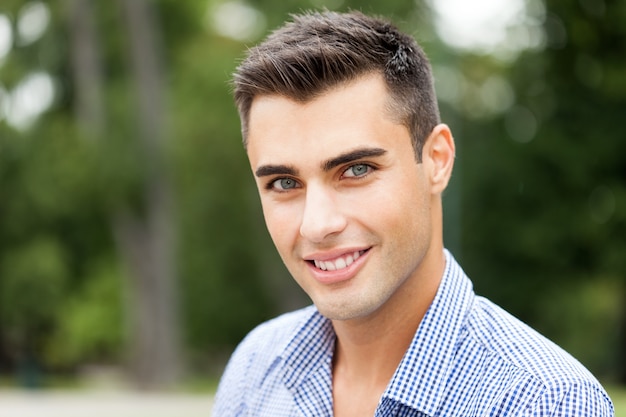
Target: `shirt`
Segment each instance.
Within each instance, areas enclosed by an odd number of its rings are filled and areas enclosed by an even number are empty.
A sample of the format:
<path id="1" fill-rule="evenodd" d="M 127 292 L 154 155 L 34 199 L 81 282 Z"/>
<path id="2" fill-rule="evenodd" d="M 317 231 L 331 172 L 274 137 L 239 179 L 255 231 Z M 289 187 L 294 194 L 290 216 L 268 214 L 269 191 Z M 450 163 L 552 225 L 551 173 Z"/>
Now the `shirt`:
<path id="1" fill-rule="evenodd" d="M 601 385 L 581 364 L 559 347 L 487 299 L 475 295 L 470 281 L 450 253 L 446 251 L 446 267 L 435 298 L 421 322 L 408 349 L 379 401 L 375 416 L 463 416 L 582 416 L 607 417 L 614 416 L 613 404 Z M 331 323 L 312 306 L 279 317 L 260 325 L 247 336 L 234 352 L 224 372 L 215 398 L 213 417 L 255 416 L 279 417 L 296 416 L 332 416 L 332 360 L 336 336 Z"/>

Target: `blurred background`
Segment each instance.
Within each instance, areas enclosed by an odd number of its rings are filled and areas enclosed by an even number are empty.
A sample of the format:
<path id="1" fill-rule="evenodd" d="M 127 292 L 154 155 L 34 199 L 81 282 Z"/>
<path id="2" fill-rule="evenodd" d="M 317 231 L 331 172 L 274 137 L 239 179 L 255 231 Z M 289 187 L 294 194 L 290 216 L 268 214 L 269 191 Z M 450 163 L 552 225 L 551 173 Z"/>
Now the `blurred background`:
<path id="1" fill-rule="evenodd" d="M 477 293 L 487 296 L 571 352 L 619 396 L 626 381 L 626 126 L 626 1 L 616 0 L 384 0 L 112 0 L 2 1 L 0 5 L 0 386 L 39 389 L 112 377 L 131 387 L 158 390 L 194 383 L 212 390 L 232 349 L 251 328 L 265 319 L 309 303 L 282 265 L 265 230 L 257 194 L 241 142 L 238 117 L 230 95 L 229 77 L 245 50 L 294 13 L 307 9 L 356 10 L 388 16 L 418 39 L 432 60 L 443 120 L 452 127 L 458 147 L 457 165 L 444 201 L 446 244 L 473 280 Z"/>

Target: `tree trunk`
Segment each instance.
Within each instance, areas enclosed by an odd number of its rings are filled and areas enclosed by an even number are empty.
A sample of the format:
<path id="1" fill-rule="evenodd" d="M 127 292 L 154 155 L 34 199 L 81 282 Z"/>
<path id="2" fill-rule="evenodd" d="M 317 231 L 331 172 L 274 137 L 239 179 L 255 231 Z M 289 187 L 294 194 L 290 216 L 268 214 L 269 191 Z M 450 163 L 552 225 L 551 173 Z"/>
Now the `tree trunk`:
<path id="1" fill-rule="evenodd" d="M 173 214 L 170 189 L 165 172 L 163 148 L 165 126 L 162 73 L 164 68 L 159 60 L 157 30 L 149 5 L 145 0 L 120 1 L 128 29 L 130 44 L 128 53 L 132 66 L 132 74 L 136 88 L 137 124 L 141 146 L 148 170 L 143 191 L 144 212 L 138 215 L 122 207 L 113 215 L 112 226 L 118 250 L 129 271 L 127 311 L 131 375 L 137 384 L 144 388 L 163 388 L 177 383 L 181 370 L 179 324 L 178 320 L 177 293 L 175 286 L 174 235 L 172 231 Z M 100 44 L 98 39 L 92 0 L 69 0 L 70 31 L 77 121 L 89 137 L 102 138 L 106 136 L 106 124 Z"/>
<path id="2" fill-rule="evenodd" d="M 179 320 L 175 279 L 175 268 L 172 197 L 164 160 L 164 147 L 166 127 L 163 66 L 160 54 L 160 34 L 151 3 L 146 0 L 118 0 L 125 18 L 129 40 L 129 53 L 136 92 L 139 138 L 142 150 L 146 156 L 148 169 L 145 190 L 145 219 L 135 218 L 126 213 L 119 217 L 118 237 L 125 247 L 124 253 L 129 256 L 129 265 L 133 268 L 132 299 L 134 311 L 131 332 L 134 339 L 131 354 L 134 372 L 141 384 L 148 387 L 161 387 L 174 384 L 181 375 L 179 332 Z"/>
<path id="3" fill-rule="evenodd" d="M 77 122 L 87 137 L 98 138 L 102 137 L 105 117 L 103 94 L 103 81 L 100 58 L 101 54 L 100 45 L 95 22 L 92 0 L 69 0 L 69 18 L 71 50 L 74 86 L 74 109 Z"/>

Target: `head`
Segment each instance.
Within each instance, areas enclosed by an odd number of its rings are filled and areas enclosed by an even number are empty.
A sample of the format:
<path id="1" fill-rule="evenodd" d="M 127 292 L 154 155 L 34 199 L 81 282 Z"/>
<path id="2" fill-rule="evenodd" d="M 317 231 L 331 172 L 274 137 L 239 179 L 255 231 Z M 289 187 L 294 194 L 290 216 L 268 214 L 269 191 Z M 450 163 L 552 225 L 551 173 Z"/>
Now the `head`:
<path id="1" fill-rule="evenodd" d="M 344 14 L 330 12 L 318 13 L 314 12 L 294 16 L 292 21 L 275 31 L 261 44 L 251 49 L 234 74 L 234 94 L 241 120 L 244 145 L 247 147 L 250 108 L 255 97 L 270 95 L 278 95 L 300 102 L 307 102 L 342 84 L 348 83 L 369 73 L 377 73 L 383 76 L 390 98 L 386 108 L 393 119 L 407 127 L 410 133 L 416 158 L 420 162 L 423 144 L 430 133 L 440 120 L 430 65 L 423 51 L 413 38 L 401 32 L 389 22 L 355 12 Z"/>
<path id="2" fill-rule="evenodd" d="M 417 308 L 424 311 L 434 296 L 444 265 L 441 224 L 442 215 L 440 194 L 446 186 L 453 166 L 454 144 L 449 128 L 439 122 L 428 61 L 415 42 L 385 22 L 356 13 L 346 14 L 324 13 L 300 15 L 251 51 L 235 75 L 235 98 L 241 114 L 247 154 L 258 187 L 267 228 L 287 268 L 325 316 L 341 322 L 410 313 Z"/>

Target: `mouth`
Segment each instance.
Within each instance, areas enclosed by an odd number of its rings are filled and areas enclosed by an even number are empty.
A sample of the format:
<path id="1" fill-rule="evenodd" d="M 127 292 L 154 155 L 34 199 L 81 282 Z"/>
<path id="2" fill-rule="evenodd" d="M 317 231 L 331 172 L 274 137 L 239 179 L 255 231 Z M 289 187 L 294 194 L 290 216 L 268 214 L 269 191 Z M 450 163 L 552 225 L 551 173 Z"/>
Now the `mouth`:
<path id="1" fill-rule="evenodd" d="M 324 271 L 335 271 L 344 269 L 348 267 L 353 263 L 360 257 L 370 249 L 367 249 L 345 254 L 334 259 L 326 260 L 308 260 L 308 262 L 315 266 L 318 269 Z"/>

